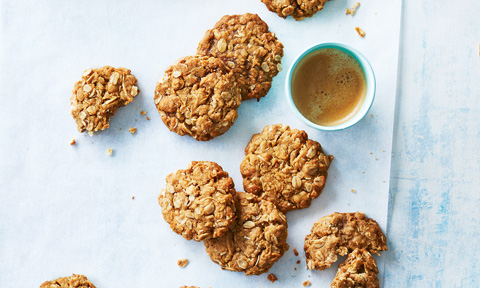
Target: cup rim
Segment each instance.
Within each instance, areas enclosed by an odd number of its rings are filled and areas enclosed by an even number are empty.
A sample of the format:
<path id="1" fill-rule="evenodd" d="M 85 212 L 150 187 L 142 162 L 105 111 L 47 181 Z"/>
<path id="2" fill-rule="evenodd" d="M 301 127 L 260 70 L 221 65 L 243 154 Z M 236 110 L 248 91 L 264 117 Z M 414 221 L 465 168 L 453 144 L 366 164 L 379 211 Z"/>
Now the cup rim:
<path id="1" fill-rule="evenodd" d="M 372 66 L 363 54 L 356 49 L 345 44 L 330 42 L 323 43 L 319 43 L 309 47 L 301 52 L 290 66 L 287 75 L 285 83 L 285 92 L 289 105 L 299 119 L 300 118 L 307 125 L 313 128 L 324 131 L 336 131 L 343 130 L 352 126 L 359 122 L 359 121 L 365 117 L 373 104 L 376 90 L 376 78 Z M 336 48 L 352 56 L 361 66 L 364 72 L 367 86 L 367 90 L 364 102 L 359 111 L 351 118 L 347 121 L 337 125 L 331 126 L 325 126 L 314 123 L 305 117 L 297 108 L 294 103 L 291 91 L 291 82 L 293 73 L 299 62 L 307 56 L 316 51 L 328 48 Z"/>

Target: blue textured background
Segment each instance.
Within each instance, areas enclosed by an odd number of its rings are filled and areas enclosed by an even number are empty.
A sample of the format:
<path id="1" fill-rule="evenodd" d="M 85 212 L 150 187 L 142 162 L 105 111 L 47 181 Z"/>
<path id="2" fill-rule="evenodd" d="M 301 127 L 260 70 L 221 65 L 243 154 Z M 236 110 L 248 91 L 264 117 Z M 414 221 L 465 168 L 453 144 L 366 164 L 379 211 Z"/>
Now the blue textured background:
<path id="1" fill-rule="evenodd" d="M 388 233 L 389 239 L 389 251 L 385 265 L 385 287 L 480 287 L 480 239 L 480 90 L 480 1 L 417 1 L 405 0 L 403 4 L 403 13 L 399 62 L 399 75 L 392 166 Z"/>

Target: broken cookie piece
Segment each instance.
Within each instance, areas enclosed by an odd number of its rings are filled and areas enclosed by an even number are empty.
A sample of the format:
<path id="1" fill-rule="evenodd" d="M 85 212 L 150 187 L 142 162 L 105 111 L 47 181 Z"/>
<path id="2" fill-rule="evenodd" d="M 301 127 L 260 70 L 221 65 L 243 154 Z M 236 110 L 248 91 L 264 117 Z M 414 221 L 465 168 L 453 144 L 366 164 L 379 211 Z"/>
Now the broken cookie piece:
<path id="1" fill-rule="evenodd" d="M 223 170 L 221 166 L 213 162 L 205 161 L 192 161 L 186 170 L 180 170 L 167 176 L 166 181 L 166 187 L 161 193 L 158 199 L 165 221 L 170 224 L 171 229 L 178 234 L 189 240 L 201 241 L 207 239 L 220 237 L 226 233 L 235 220 L 235 203 L 236 193 L 232 178 Z"/>
<path id="2" fill-rule="evenodd" d="M 258 195 L 261 199 L 269 201 L 275 204 L 279 210 L 285 213 L 292 210 L 306 208 L 310 206 L 312 200 L 320 195 L 325 185 L 327 177 L 327 171 L 334 156 L 326 156 L 319 143 L 309 139 L 305 131 L 293 129 L 286 125 L 277 124 L 266 126 L 261 133 L 254 135 L 245 149 L 245 157 L 240 166 L 240 170 L 243 177 L 243 185 L 246 192 Z"/>
<path id="3" fill-rule="evenodd" d="M 336 275 L 331 285 L 332 288 L 348 288 L 352 287 L 357 288 L 379 288 L 378 269 L 375 258 L 367 251 L 363 249 L 355 249 L 353 252 L 349 253 L 347 259 L 341 264 L 340 264 Z"/>
<path id="4" fill-rule="evenodd" d="M 283 255 L 290 248 L 286 241 L 288 235 L 287 228 L 288 227 L 286 217 L 277 209 L 273 203 L 263 200 L 252 194 L 243 192 L 237 192 L 237 199 L 236 210 L 237 218 L 236 222 L 228 232 L 223 236 L 219 238 L 204 240 L 206 250 L 212 261 L 220 265 L 224 269 L 232 271 L 242 271 L 247 275 L 259 275 L 268 271 Z"/>
<path id="5" fill-rule="evenodd" d="M 386 238 L 376 221 L 367 217 L 362 213 L 359 212 L 355 213 L 336 213 L 320 218 L 313 226 L 310 234 L 305 237 L 305 243 L 304 247 L 308 269 L 312 270 L 316 269 L 321 270 L 328 268 L 337 261 L 337 255 L 344 255 L 356 249 L 364 249 L 371 253 L 378 254 L 379 251 L 387 250 Z"/>
<path id="6" fill-rule="evenodd" d="M 114 68 L 109 66 L 105 66 L 97 69 L 89 69 L 84 72 L 82 79 L 75 84 L 70 100 L 71 106 L 71 113 L 77 124 L 77 128 L 81 132 L 87 131 L 91 136 L 95 131 L 103 130 L 109 127 L 110 117 L 114 115 L 119 107 L 124 106 L 133 101 L 133 98 L 138 95 L 139 91 L 138 87 L 136 86 L 137 80 L 134 76 L 130 74 L 131 71 L 125 68 Z"/>
<path id="7" fill-rule="evenodd" d="M 68 277 L 59 278 L 55 280 L 51 281 L 47 281 L 43 283 L 40 287 L 41 288 L 96 288 L 96 286 L 91 283 L 87 278 L 87 277 L 83 275 L 73 274 L 72 276 Z"/>

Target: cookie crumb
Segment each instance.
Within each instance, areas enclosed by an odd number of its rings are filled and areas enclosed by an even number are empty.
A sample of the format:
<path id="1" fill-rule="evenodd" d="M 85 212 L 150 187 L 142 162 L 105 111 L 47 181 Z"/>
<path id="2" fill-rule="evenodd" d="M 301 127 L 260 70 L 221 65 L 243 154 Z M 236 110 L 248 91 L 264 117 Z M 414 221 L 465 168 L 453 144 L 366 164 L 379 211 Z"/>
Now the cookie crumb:
<path id="1" fill-rule="evenodd" d="M 279 279 L 272 273 L 268 275 L 267 278 L 267 279 L 273 283 Z"/>
<path id="2" fill-rule="evenodd" d="M 70 145 L 74 145 L 76 142 L 75 138 L 74 140 L 73 138 L 70 143 Z"/>
<path id="3" fill-rule="evenodd" d="M 346 15 L 350 15 L 349 14 L 352 16 L 355 14 L 356 10 L 360 5 L 360 2 L 358 2 L 351 7 L 353 8 L 346 8 Z"/>
<path id="4" fill-rule="evenodd" d="M 146 115 L 147 113 L 147 111 L 142 110 L 140 113 L 140 115 Z"/>
<path id="5" fill-rule="evenodd" d="M 150 118 L 148 117 L 145 118 L 148 120 L 150 120 Z"/>
<path id="6" fill-rule="evenodd" d="M 364 38 L 366 33 L 359 27 L 357 27 L 359 26 L 355 27 L 355 29 L 359 35 L 363 38 Z"/>
<path id="7" fill-rule="evenodd" d="M 137 129 L 138 128 L 133 127 L 133 128 L 130 126 L 129 132 L 133 135 L 136 133 Z"/>
<path id="8" fill-rule="evenodd" d="M 297 269 L 295 266 L 294 270 L 296 271 Z"/>
<path id="9" fill-rule="evenodd" d="M 108 156 L 112 156 L 113 153 L 113 149 L 109 148 L 108 147 L 107 154 Z"/>
<path id="10" fill-rule="evenodd" d="M 297 260 L 296 264 L 300 264 L 302 262 L 299 260 Z"/>
<path id="11" fill-rule="evenodd" d="M 300 254 L 298 252 L 294 247 L 293 251 L 296 257 L 297 256 Z"/>
<path id="12" fill-rule="evenodd" d="M 135 196 L 132 196 L 131 200 L 132 198 L 132 200 L 135 199 Z"/>
<path id="13" fill-rule="evenodd" d="M 311 284 L 312 283 L 308 280 L 304 282 L 303 283 L 304 288 L 305 287 L 309 287 Z"/>
<path id="14" fill-rule="evenodd" d="M 179 259 L 177 262 L 177 265 L 182 268 L 186 267 L 188 265 L 189 261 L 188 259 L 184 258 L 183 259 Z"/>

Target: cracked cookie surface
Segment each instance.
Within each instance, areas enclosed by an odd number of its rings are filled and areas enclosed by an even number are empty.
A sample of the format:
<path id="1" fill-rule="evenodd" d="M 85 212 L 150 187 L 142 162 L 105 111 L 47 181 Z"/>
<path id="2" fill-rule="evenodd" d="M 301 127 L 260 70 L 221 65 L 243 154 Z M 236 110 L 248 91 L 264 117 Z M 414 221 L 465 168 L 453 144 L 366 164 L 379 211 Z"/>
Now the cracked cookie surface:
<path id="1" fill-rule="evenodd" d="M 332 288 L 379 288 L 378 269 L 376 260 L 369 252 L 363 249 L 356 249 L 348 254 L 347 258 L 344 262 L 340 264 L 336 275 L 331 285 Z"/>
<path id="2" fill-rule="evenodd" d="M 270 202 L 261 200 L 253 194 L 242 192 L 237 192 L 237 202 L 236 207 L 237 219 L 235 224 L 225 235 L 219 238 L 204 240 L 206 250 L 212 260 L 223 268 L 232 271 L 242 271 L 247 275 L 258 275 L 267 272 L 273 265 L 277 261 L 283 256 L 284 252 L 288 250 L 289 246 L 286 242 L 288 234 L 286 217 Z"/>
<path id="3" fill-rule="evenodd" d="M 170 130 L 180 135 L 188 135 L 199 141 L 207 141 L 228 131 L 238 117 L 237 110 L 241 102 L 240 92 L 232 72 L 226 67 L 222 60 L 212 57 L 195 55 L 182 58 L 166 70 L 165 74 L 156 87 L 154 101 L 164 123 Z"/>
<path id="4" fill-rule="evenodd" d="M 317 12 L 323 9 L 325 4 L 327 0 L 261 0 L 267 7 L 271 12 L 277 13 L 280 17 L 285 18 L 292 15 L 294 19 L 298 21 L 305 19 L 307 17 L 311 17 Z"/>
<path id="5" fill-rule="evenodd" d="M 41 288 L 96 288 L 87 278 L 86 276 L 82 275 L 73 274 L 72 276 L 59 278 L 55 280 L 51 281 L 47 281 L 43 283 L 40 287 Z"/>
<path id="6" fill-rule="evenodd" d="M 103 130 L 109 127 L 110 117 L 114 115 L 119 107 L 124 106 L 133 101 L 133 98 L 138 95 L 140 89 L 136 86 L 137 80 L 130 72 L 127 68 L 114 68 L 109 66 L 105 66 L 97 69 L 89 69 L 84 72 L 82 79 L 75 84 L 70 100 L 71 106 L 71 113 L 77 124 L 77 127 L 80 132 L 88 131 L 91 136 L 95 131 Z"/>
<path id="7" fill-rule="evenodd" d="M 269 32 L 269 27 L 258 15 L 248 13 L 241 15 L 227 15 L 221 18 L 215 25 L 213 29 L 208 30 L 198 46 L 197 53 L 201 55 L 209 55 L 222 59 L 230 69 L 234 72 L 236 80 L 241 90 L 242 99 L 246 100 L 254 98 L 258 100 L 267 94 L 271 86 L 272 79 L 282 70 L 281 59 L 283 56 L 283 45 L 277 38 L 274 33 Z"/>
<path id="8" fill-rule="evenodd" d="M 232 179 L 217 163 L 206 161 L 194 161 L 189 164 L 188 169 L 178 171 L 167 176 L 166 179 L 166 187 L 161 193 L 158 199 L 159 204 L 162 208 L 163 217 L 170 226 L 173 231 L 189 240 L 201 241 L 205 239 L 219 237 L 226 233 L 230 226 L 234 223 L 235 217 L 235 203 L 236 193 Z"/>
<path id="9" fill-rule="evenodd" d="M 387 250 L 386 238 L 376 221 L 366 217 L 364 213 L 357 212 L 355 213 L 336 213 L 320 218 L 313 226 L 310 234 L 305 237 L 305 243 L 304 247 L 308 269 L 312 270 L 316 269 L 321 270 L 328 268 L 337 261 L 337 255 L 345 255 L 355 249 L 364 249 L 371 253 L 378 254 L 379 251 Z"/>
<path id="10" fill-rule="evenodd" d="M 293 129 L 286 125 L 277 124 L 266 126 L 261 133 L 254 135 L 245 150 L 245 157 L 240 166 L 245 191 L 257 195 L 262 199 L 272 202 L 284 213 L 292 210 L 310 207 L 311 200 L 318 197 L 324 188 L 328 169 L 334 157 L 325 155 L 319 143 L 309 139 L 305 131 Z"/>

